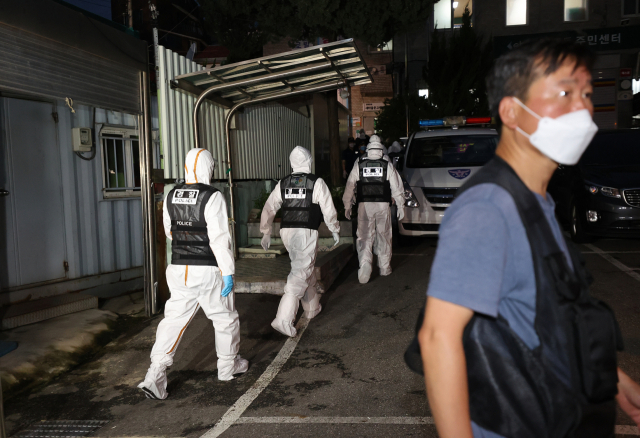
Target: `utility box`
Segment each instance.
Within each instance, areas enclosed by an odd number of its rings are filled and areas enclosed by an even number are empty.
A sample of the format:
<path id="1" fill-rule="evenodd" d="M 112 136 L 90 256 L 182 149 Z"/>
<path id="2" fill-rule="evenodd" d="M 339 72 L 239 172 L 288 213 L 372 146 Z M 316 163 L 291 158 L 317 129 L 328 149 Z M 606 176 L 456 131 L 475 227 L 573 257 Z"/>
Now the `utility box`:
<path id="1" fill-rule="evenodd" d="M 92 128 L 72 128 L 72 136 L 73 152 L 90 152 L 92 148 L 93 144 L 92 135 Z"/>

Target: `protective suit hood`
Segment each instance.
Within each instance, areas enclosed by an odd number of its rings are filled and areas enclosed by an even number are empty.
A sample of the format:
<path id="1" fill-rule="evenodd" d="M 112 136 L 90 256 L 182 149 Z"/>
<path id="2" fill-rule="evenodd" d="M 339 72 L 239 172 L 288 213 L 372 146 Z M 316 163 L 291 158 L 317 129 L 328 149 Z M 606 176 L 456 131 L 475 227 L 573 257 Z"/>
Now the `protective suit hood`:
<path id="1" fill-rule="evenodd" d="M 215 161 L 208 150 L 200 148 L 194 148 L 189 151 L 185 159 L 185 182 L 188 184 L 193 184 L 197 183 L 210 184 L 211 179 L 215 165 Z"/>
<path id="2" fill-rule="evenodd" d="M 377 142 L 370 142 L 367 147 L 367 156 L 371 159 L 381 159 L 385 152 L 384 147 L 381 143 Z"/>
<path id="3" fill-rule="evenodd" d="M 296 146 L 293 150 L 290 155 L 290 162 L 294 173 L 311 173 L 312 161 L 312 156 L 310 152 L 306 149 L 300 146 Z"/>

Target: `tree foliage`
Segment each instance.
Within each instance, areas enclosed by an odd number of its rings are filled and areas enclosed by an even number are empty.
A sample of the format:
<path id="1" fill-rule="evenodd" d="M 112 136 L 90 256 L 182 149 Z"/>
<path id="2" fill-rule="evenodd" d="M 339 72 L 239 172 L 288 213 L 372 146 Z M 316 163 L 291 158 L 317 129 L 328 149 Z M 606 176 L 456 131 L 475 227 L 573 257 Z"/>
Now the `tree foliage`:
<path id="1" fill-rule="evenodd" d="M 334 40 L 339 36 L 359 39 L 372 46 L 380 46 L 390 40 L 394 35 L 410 30 L 416 26 L 423 25 L 433 9 L 434 0 L 279 0 L 200 0 L 209 32 L 216 36 L 219 42 L 229 48 L 233 60 L 247 59 L 260 54 L 265 43 L 288 37 L 291 41 L 302 40 L 312 40 L 319 36 Z"/>
<path id="2" fill-rule="evenodd" d="M 383 138 L 395 139 L 406 135 L 406 104 L 409 108 L 409 124 L 410 132 L 418 130 L 420 119 L 459 115 L 472 116 L 488 116 L 489 112 L 486 92 L 485 79 L 493 60 L 490 46 L 484 43 L 471 26 L 470 12 L 465 8 L 462 26 L 459 31 L 445 35 L 439 30 L 434 31 L 429 56 L 429 62 L 423 72 L 424 78 L 428 85 L 429 97 L 425 99 L 414 94 L 399 96 L 385 101 L 385 106 L 377 116 L 377 130 L 381 131 Z"/>
<path id="3" fill-rule="evenodd" d="M 413 132 L 419 129 L 419 120 L 432 117 L 433 111 L 428 102 L 428 100 L 415 94 L 399 95 L 391 99 L 385 100 L 385 106 L 377 115 L 376 131 L 384 140 L 389 139 L 395 141 L 402 137 L 407 136 L 406 127 L 406 107 L 408 103 L 409 115 L 409 132 Z"/>
<path id="4" fill-rule="evenodd" d="M 429 103 L 433 110 L 433 116 L 440 117 L 457 115 L 474 116 L 489 116 L 485 79 L 493 59 L 490 45 L 484 43 L 471 26 L 471 20 L 469 11 L 466 7 L 463 17 L 463 24 L 459 31 L 447 38 L 438 30 L 434 31 L 428 65 L 424 72 L 424 76 L 429 88 Z"/>

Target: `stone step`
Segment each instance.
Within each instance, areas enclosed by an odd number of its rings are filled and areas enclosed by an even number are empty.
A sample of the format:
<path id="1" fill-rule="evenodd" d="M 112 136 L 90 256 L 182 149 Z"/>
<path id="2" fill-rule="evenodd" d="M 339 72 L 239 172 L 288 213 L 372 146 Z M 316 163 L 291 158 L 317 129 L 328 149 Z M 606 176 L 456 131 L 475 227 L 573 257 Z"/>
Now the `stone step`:
<path id="1" fill-rule="evenodd" d="M 261 238 L 262 234 L 260 231 L 260 222 L 247 223 L 248 235 L 249 238 Z M 340 221 L 340 237 L 352 237 L 352 221 Z M 320 238 L 325 237 L 331 237 L 332 233 L 328 229 L 325 223 L 323 221 L 318 230 Z M 271 228 L 271 233 L 272 239 L 275 237 L 280 237 L 280 222 L 273 222 Z"/>
<path id="2" fill-rule="evenodd" d="M 290 261 L 288 257 L 279 257 L 273 260 L 266 259 L 260 260 L 243 260 L 236 263 L 235 293 L 263 293 L 279 295 L 283 294 L 287 276 L 290 271 Z M 330 251 L 318 252 L 315 265 L 315 272 L 318 283 L 318 291 L 322 293 L 328 289 L 354 254 L 353 244 L 341 244 Z"/>
<path id="3" fill-rule="evenodd" d="M 275 258 L 279 256 L 288 253 L 286 249 L 283 244 L 277 245 L 270 245 L 269 249 L 265 251 L 260 244 L 255 244 L 253 245 L 239 248 L 239 258 Z"/>
<path id="4" fill-rule="evenodd" d="M 2 330 L 6 330 L 81 311 L 89 309 L 98 308 L 98 297 L 89 295 L 82 293 L 70 293 L 14 304 L 0 309 L 0 317 L 2 325 Z"/>
<path id="5" fill-rule="evenodd" d="M 318 291 L 322 293 L 329 289 L 335 280 L 354 254 L 353 243 L 345 243 L 339 245 L 331 251 L 323 252 L 318 253 L 315 266 L 315 272 L 318 283 Z"/>
<path id="6" fill-rule="evenodd" d="M 333 237 L 322 237 L 318 239 L 318 243 L 319 251 L 323 251 L 334 246 L 334 241 Z M 253 238 L 249 237 L 248 240 L 249 246 L 261 246 L 261 238 Z M 273 237 L 271 237 L 271 245 L 270 249 L 278 245 L 283 245 L 282 239 Z M 340 237 L 340 241 L 339 244 L 353 244 L 354 237 Z"/>

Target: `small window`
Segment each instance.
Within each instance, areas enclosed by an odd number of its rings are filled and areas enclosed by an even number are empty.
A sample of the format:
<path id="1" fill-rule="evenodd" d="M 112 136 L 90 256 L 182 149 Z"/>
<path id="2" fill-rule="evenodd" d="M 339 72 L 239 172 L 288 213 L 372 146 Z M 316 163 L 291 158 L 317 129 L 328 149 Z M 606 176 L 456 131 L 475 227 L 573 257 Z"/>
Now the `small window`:
<path id="1" fill-rule="evenodd" d="M 452 12 L 452 4 L 451 0 L 441 0 L 434 4 L 434 24 L 435 28 L 440 29 L 451 29 Z"/>
<path id="2" fill-rule="evenodd" d="M 588 15 L 587 0 L 564 0 L 564 18 L 565 22 L 571 22 L 584 21 L 588 20 Z"/>
<path id="3" fill-rule="evenodd" d="M 140 160 L 138 131 L 123 128 L 104 127 L 100 133 L 100 139 L 102 151 L 103 169 L 103 193 L 105 198 L 118 197 L 128 197 L 139 196 L 141 183 L 140 176 Z"/>
<path id="4" fill-rule="evenodd" d="M 622 14 L 623 16 L 627 16 L 640 15 L 640 0 L 622 0 Z"/>
<path id="5" fill-rule="evenodd" d="M 527 8 L 528 7 L 527 0 L 506 0 L 506 22 L 507 26 L 518 25 L 527 25 L 527 17 L 528 13 Z"/>

